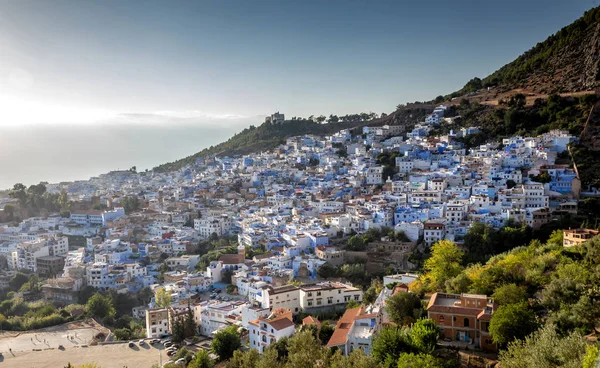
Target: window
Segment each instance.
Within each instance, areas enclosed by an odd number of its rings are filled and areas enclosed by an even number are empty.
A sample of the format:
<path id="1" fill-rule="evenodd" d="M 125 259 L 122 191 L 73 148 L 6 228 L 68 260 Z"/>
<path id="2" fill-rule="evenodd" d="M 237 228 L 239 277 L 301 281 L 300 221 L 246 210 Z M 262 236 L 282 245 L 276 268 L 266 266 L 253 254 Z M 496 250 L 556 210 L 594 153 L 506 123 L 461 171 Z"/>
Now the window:
<path id="1" fill-rule="evenodd" d="M 439 321 L 440 323 L 444 323 L 445 322 L 445 318 L 442 314 L 440 317 L 439 315 Z"/>
<path id="2" fill-rule="evenodd" d="M 469 327 L 469 320 L 468 318 L 464 318 L 464 327 Z"/>

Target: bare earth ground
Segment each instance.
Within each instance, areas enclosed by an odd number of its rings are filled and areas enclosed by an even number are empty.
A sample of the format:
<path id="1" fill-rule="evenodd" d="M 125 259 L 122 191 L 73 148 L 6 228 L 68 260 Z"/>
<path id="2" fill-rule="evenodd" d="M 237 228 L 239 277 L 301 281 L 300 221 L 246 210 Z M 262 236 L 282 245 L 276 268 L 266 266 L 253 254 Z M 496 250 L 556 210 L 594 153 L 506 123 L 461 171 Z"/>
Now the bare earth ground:
<path id="1" fill-rule="evenodd" d="M 163 363 L 169 360 L 162 346 L 153 347 L 146 344 L 141 347 L 136 343 L 135 348 L 129 348 L 127 344 L 117 344 L 89 346 L 94 336 L 101 332 L 108 333 L 105 329 L 92 321 L 91 323 L 76 322 L 33 331 L 17 333 L 13 332 L 0 334 L 0 352 L 4 355 L 0 360 L 0 367 L 43 368 L 61 368 L 70 363 L 76 365 L 87 363 L 95 363 L 104 368 L 148 368 L 161 359 Z M 65 350 L 58 350 L 59 345 L 63 346 Z"/>
<path id="2" fill-rule="evenodd" d="M 92 346 L 86 348 L 80 347 L 67 347 L 64 351 L 56 349 L 43 351 L 15 352 L 14 355 L 9 352 L 3 352 L 4 360 L 0 362 L 0 366 L 9 367 L 32 368 L 61 368 L 70 363 L 76 366 L 87 363 L 95 363 L 102 368 L 149 368 L 154 364 L 158 364 L 161 358 L 163 363 L 169 360 L 164 350 L 159 350 L 146 344 L 142 347 L 129 348 L 127 344 L 116 344 Z"/>
<path id="3" fill-rule="evenodd" d="M 521 88 L 517 88 L 504 92 L 499 92 L 493 88 L 490 92 L 483 90 L 476 94 L 466 97 L 472 102 L 478 102 L 485 105 L 498 106 L 500 98 L 507 100 L 513 95 L 520 93 L 524 94 L 526 97 L 526 106 L 532 106 L 537 98 L 547 99 L 549 94 L 538 93 Z M 586 91 L 562 93 L 558 95 L 565 97 L 571 96 L 576 97 L 588 94 L 592 94 L 596 92 L 592 90 L 590 91 Z M 462 97 L 459 97 L 452 101 L 451 104 L 457 105 L 461 103 Z"/>

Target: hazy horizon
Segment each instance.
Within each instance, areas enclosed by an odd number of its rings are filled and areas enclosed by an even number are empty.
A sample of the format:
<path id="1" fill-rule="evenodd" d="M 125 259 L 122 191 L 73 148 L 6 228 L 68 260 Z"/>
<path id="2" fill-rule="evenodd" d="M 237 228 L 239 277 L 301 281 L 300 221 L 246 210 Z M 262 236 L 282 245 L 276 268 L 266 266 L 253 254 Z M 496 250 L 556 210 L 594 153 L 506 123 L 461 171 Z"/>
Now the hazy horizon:
<path id="1" fill-rule="evenodd" d="M 36 127 L 33 135 L 31 127 L 0 127 L 0 147 L 3 153 L 0 162 L 0 190 L 11 188 L 16 182 L 30 185 L 45 181 L 52 183 L 67 181 L 82 180 L 116 169 L 128 169 L 135 165 L 139 171 L 152 168 L 164 163 L 186 157 L 227 139 L 235 133 L 252 124 L 260 124 L 260 120 L 238 121 L 233 124 L 223 126 L 195 124 L 189 122 L 177 124 L 107 124 L 100 128 L 94 126 L 76 125 L 61 125 Z M 43 152 L 34 154 L 40 147 L 43 147 Z M 18 170 L 13 169 L 18 164 Z"/>
<path id="2" fill-rule="evenodd" d="M 86 178 L 113 169 L 135 166 L 147 168 L 183 157 L 220 142 L 249 125 L 262 123 L 259 117 L 280 110 L 288 117 L 369 112 L 390 113 L 398 103 L 429 99 L 458 90 L 473 76 L 485 77 L 598 5 L 597 0 L 503 1 L 491 9 L 488 3 L 474 0 L 401 2 L 397 1 L 257 1 L 226 0 L 213 2 L 191 1 L 55 1 L 9 0 L 0 3 L 0 189 L 18 182 L 61 181 Z M 156 148 L 165 136 L 177 143 L 166 147 L 150 149 L 143 142 L 152 142 Z M 106 145 L 119 143 L 99 156 L 87 151 L 105 151 Z"/>

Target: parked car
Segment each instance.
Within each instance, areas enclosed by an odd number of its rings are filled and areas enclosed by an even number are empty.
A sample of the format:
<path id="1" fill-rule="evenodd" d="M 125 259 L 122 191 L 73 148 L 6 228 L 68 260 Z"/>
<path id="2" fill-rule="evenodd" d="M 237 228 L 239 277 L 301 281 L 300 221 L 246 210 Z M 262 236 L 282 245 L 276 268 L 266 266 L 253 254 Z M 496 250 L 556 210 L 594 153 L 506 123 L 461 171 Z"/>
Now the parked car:
<path id="1" fill-rule="evenodd" d="M 59 345 L 58 348 L 60 350 L 64 350 L 65 349 L 63 345 Z"/>
<path id="2" fill-rule="evenodd" d="M 172 346 L 174 344 L 171 342 L 165 342 L 164 345 L 167 349 L 168 348 Z"/>
<path id="3" fill-rule="evenodd" d="M 131 348 L 133 348 L 135 345 L 133 341 L 129 341 L 128 346 Z"/>
<path id="4" fill-rule="evenodd" d="M 185 362 L 185 358 L 180 358 L 174 362 L 177 364 L 180 364 Z"/>
<path id="5" fill-rule="evenodd" d="M 169 364 L 175 363 L 174 362 L 173 360 L 170 360 L 166 361 L 163 365 L 163 367 L 168 365 Z"/>
<path id="6" fill-rule="evenodd" d="M 219 294 L 223 291 L 221 289 L 217 289 L 215 292 L 218 294 Z"/>
<path id="7" fill-rule="evenodd" d="M 138 345 L 144 345 L 145 343 L 146 342 L 142 339 L 140 339 L 138 343 L 140 344 Z"/>
<path id="8" fill-rule="evenodd" d="M 172 356 L 176 354 L 176 350 L 169 350 L 171 351 L 167 351 L 167 356 Z"/>
<path id="9" fill-rule="evenodd" d="M 160 339 L 154 339 L 149 342 L 152 344 L 159 344 L 161 342 Z"/>

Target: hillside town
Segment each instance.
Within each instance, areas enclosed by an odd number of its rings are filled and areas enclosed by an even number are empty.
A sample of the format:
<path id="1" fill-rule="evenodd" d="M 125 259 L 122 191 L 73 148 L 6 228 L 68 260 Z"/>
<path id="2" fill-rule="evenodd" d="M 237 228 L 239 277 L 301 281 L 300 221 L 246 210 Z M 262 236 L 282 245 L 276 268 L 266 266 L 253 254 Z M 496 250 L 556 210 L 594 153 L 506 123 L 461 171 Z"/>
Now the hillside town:
<path id="1" fill-rule="evenodd" d="M 17 271 L 40 276 L 40 292 L 22 292 L 27 300 L 41 299 L 61 307 L 77 303 L 83 289 L 122 294 L 151 290 L 150 302 L 131 308 L 131 316 L 143 321 L 146 339 L 157 339 L 174 334 L 174 321 L 182 314 L 193 313 L 197 335 L 210 339 L 222 329 L 235 326 L 246 335 L 248 347 L 263 353 L 268 346 L 310 325 L 322 325 L 318 316 L 337 312 L 334 332 L 324 344 L 347 355 L 358 348 L 370 354 L 374 335 L 392 322 L 384 306 L 392 295 L 411 292 L 411 284 L 419 278 L 414 254 L 424 254 L 437 242 L 448 239 L 460 246 L 471 227 L 478 222 L 498 230 L 511 222 L 537 230 L 566 214 L 576 213 L 582 186 L 577 173 L 567 164 L 557 163 L 576 138 L 565 131 L 553 130 L 535 137 L 515 136 L 468 149 L 460 139 L 479 132 L 476 127 L 452 130 L 446 135 L 430 135 L 441 123 L 452 124 L 453 118 L 444 117 L 446 108 L 442 105 L 408 132 L 401 126 L 368 126 L 323 137 L 307 135 L 289 138 L 273 150 L 236 157 L 205 157 L 174 173 L 115 171 L 82 181 L 45 185 L 48 193 L 68 193 L 69 211 L 7 222 L 8 213 L 0 213 L 0 256 L 4 262 L 0 285 L 6 289 Z M 488 331 L 489 321 L 499 305 L 489 295 L 436 293 L 428 296 L 426 315 L 441 328 L 441 338 L 449 344 L 494 352 L 497 348 Z M 360 285 L 343 276 L 326 274 L 325 269 L 360 264 L 372 275 L 384 275 L 381 289 L 374 298 L 364 296 L 371 280 Z M 597 230 L 575 229 L 565 231 L 564 247 L 576 246 L 598 234 Z M 287 124 L 283 113 L 271 115 L 264 124 Z M 14 198 L 3 198 L 0 207 L 18 201 Z M 370 236 L 367 242 L 353 241 L 365 233 Z"/>

